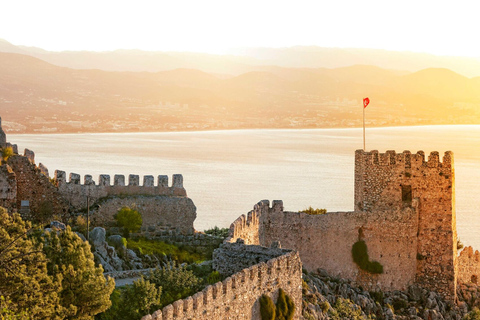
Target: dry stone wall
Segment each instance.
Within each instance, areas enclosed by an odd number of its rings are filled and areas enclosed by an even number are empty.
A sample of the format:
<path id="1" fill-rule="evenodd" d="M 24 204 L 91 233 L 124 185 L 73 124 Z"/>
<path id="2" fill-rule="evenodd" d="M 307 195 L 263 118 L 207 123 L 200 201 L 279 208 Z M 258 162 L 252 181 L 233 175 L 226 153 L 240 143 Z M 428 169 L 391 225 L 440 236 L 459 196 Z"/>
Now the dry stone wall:
<path id="1" fill-rule="evenodd" d="M 278 296 L 279 288 L 283 289 L 294 301 L 296 308 L 294 319 L 301 319 L 302 293 L 301 284 L 302 266 L 298 252 L 290 252 L 279 257 L 263 262 L 242 270 L 223 281 L 210 286 L 190 297 L 177 301 L 150 315 L 144 316 L 142 320 L 175 320 L 190 319 L 203 320 L 220 319 L 243 320 L 261 320 L 259 298 L 264 294 L 269 295 L 275 302 Z"/>
<path id="2" fill-rule="evenodd" d="M 426 162 L 423 150 L 412 155 L 408 150 L 398 154 L 393 151 L 388 151 L 382 154 L 377 151 L 367 152 L 358 149 L 355 154 L 355 210 L 369 213 L 382 212 L 409 206 L 414 199 L 418 199 L 418 229 L 417 252 L 418 256 L 416 282 L 427 289 L 439 292 L 447 298 L 454 299 L 456 290 L 457 260 L 456 244 L 457 240 L 456 228 L 453 153 L 449 151 L 444 154 L 442 163 L 438 152 L 431 152 Z"/>

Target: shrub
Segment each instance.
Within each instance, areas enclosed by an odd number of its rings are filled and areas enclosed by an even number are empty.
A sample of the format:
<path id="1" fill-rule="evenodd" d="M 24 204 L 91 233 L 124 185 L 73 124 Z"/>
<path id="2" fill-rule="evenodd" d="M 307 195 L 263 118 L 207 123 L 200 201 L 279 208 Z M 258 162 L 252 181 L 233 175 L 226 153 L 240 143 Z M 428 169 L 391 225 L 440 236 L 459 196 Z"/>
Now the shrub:
<path id="1" fill-rule="evenodd" d="M 326 214 L 327 212 L 327 210 L 325 209 L 314 209 L 314 208 L 310 206 L 309 208 L 299 211 L 300 212 L 306 213 L 312 215 Z"/>
<path id="2" fill-rule="evenodd" d="M 330 308 L 330 305 L 328 301 L 325 301 L 321 303 L 320 306 L 321 309 L 323 313 L 327 313 Z"/>
<path id="3" fill-rule="evenodd" d="M 130 233 L 138 231 L 141 228 L 143 221 L 140 213 L 137 211 L 128 207 L 124 207 L 118 211 L 118 212 L 114 217 L 117 222 L 118 226 L 123 228 L 125 237 L 128 238 Z"/>
<path id="4" fill-rule="evenodd" d="M 480 310 L 478 308 L 474 308 L 471 312 L 467 313 L 463 318 L 463 320 L 480 320 Z"/>
<path id="5" fill-rule="evenodd" d="M 356 305 L 348 299 L 344 299 L 340 297 L 336 301 L 332 311 L 328 313 L 332 320 L 341 320 L 345 319 L 358 320 L 363 320 L 364 318 L 362 314 L 361 308 Z"/>
<path id="6" fill-rule="evenodd" d="M 275 320 L 276 315 L 276 311 L 275 306 L 271 298 L 267 295 L 263 294 L 260 299 L 260 311 L 262 320 Z"/>
<path id="7" fill-rule="evenodd" d="M 383 273 L 383 266 L 379 262 L 373 261 L 373 262 L 369 260 L 368 252 L 366 243 L 362 240 L 355 243 L 352 247 L 352 256 L 355 263 L 363 270 L 373 274 L 379 274 Z"/>
<path id="8" fill-rule="evenodd" d="M 229 235 L 229 228 L 220 228 L 216 226 L 214 228 L 208 229 L 204 231 L 204 233 L 210 235 L 218 237 L 227 238 Z"/>
<path id="9" fill-rule="evenodd" d="M 402 299 L 395 299 L 393 302 L 392 306 L 394 309 L 395 310 L 399 310 L 404 309 L 408 307 L 408 302 Z"/>
<path id="10" fill-rule="evenodd" d="M 458 237 L 457 242 L 457 250 L 461 250 L 463 247 L 464 249 L 464 245 Z"/>
<path id="11" fill-rule="evenodd" d="M 6 147 L 2 149 L 2 157 L 5 162 L 8 161 L 8 158 L 14 155 L 13 148 L 11 147 Z"/>
<path id="12" fill-rule="evenodd" d="M 167 264 L 165 267 L 156 269 L 149 274 L 146 279 L 158 287 L 162 287 L 162 292 L 161 301 L 163 307 L 175 301 L 189 296 L 195 292 L 200 288 L 201 279 L 197 278 L 191 270 L 187 270 L 185 266 L 176 266 L 173 262 Z"/>
<path id="13" fill-rule="evenodd" d="M 220 281 L 221 281 L 221 276 L 219 272 L 217 271 L 213 271 L 213 272 L 209 274 L 207 278 L 207 282 L 210 284 L 214 284 Z"/>
<path id="14" fill-rule="evenodd" d="M 383 305 L 384 295 L 382 291 L 370 291 L 369 293 L 372 299 L 379 303 L 379 304 Z"/>

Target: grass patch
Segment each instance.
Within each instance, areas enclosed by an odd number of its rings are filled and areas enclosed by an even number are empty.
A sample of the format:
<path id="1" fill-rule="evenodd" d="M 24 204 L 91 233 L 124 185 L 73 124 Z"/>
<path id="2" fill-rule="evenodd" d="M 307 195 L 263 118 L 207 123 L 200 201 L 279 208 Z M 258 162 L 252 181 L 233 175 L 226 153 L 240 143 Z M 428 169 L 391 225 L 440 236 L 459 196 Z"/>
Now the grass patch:
<path id="1" fill-rule="evenodd" d="M 181 248 L 175 245 L 159 241 L 150 240 L 143 238 L 136 239 L 129 239 L 127 243 L 127 248 L 136 251 L 142 255 L 146 254 L 150 255 L 154 255 L 158 257 L 168 256 L 173 260 L 179 263 L 197 263 L 206 260 L 206 256 L 196 252 L 194 248 L 185 247 Z"/>

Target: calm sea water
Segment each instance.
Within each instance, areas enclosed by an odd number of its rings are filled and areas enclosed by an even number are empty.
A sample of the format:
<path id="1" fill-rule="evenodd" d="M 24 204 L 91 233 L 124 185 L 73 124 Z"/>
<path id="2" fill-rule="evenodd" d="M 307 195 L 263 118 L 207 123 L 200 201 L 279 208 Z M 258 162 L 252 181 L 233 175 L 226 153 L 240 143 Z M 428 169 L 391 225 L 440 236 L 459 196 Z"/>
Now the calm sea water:
<path id="1" fill-rule="evenodd" d="M 56 169 L 82 174 L 92 174 L 97 182 L 99 174 L 124 174 L 155 175 L 181 173 L 184 177 L 184 186 L 197 207 L 196 230 L 202 230 L 215 226 L 226 227 L 241 214 L 246 214 L 259 199 L 283 200 L 286 211 L 297 211 L 309 206 L 323 208 L 333 211 L 353 211 L 354 181 L 354 151 L 362 147 L 362 129 L 316 129 L 311 130 L 247 130 L 163 133 L 61 134 L 9 135 L 8 140 L 19 145 L 20 150 L 27 148 L 35 151 L 37 163 L 41 162 L 49 168 L 51 176 Z M 480 250 L 480 126 L 434 126 L 367 129 L 367 150 L 425 151 L 453 151 L 455 155 L 457 224 L 459 236 L 463 243 Z"/>

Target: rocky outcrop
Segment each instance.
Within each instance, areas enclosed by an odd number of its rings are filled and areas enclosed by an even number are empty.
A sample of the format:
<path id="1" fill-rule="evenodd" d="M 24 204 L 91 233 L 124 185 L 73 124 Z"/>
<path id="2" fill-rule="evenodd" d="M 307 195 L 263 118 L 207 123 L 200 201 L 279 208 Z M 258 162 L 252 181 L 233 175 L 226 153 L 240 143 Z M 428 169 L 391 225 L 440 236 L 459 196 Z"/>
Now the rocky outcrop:
<path id="1" fill-rule="evenodd" d="M 111 236 L 112 241 L 115 245 L 118 244 L 117 249 L 113 246 L 109 245 L 106 240 L 106 232 L 104 228 L 96 227 L 90 233 L 90 242 L 94 251 L 93 253 L 97 262 L 103 266 L 105 272 L 121 271 L 127 269 L 143 269 L 142 260 L 133 251 L 126 248 L 123 243 L 121 236 Z M 119 257 L 117 250 L 119 253 L 123 258 Z"/>
<path id="2" fill-rule="evenodd" d="M 438 293 L 426 290 L 414 285 L 409 287 L 408 291 L 376 292 L 368 291 L 361 287 L 354 286 L 352 282 L 348 280 L 329 277 L 322 269 L 316 274 L 303 274 L 303 315 L 305 319 L 368 319 L 372 318 L 389 320 L 398 319 L 459 320 L 470 310 L 465 302 L 461 302 L 456 305 L 450 301 L 445 301 Z"/>

